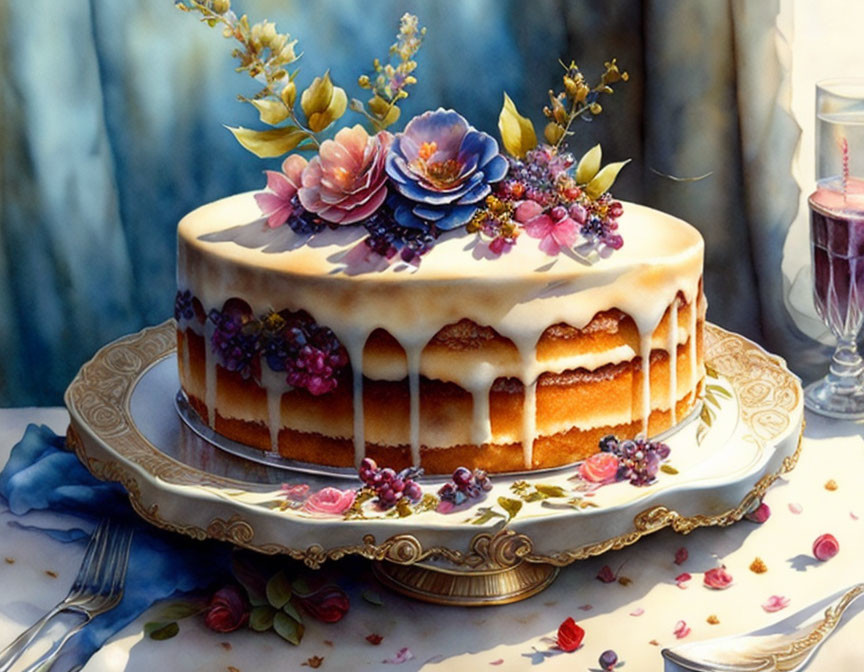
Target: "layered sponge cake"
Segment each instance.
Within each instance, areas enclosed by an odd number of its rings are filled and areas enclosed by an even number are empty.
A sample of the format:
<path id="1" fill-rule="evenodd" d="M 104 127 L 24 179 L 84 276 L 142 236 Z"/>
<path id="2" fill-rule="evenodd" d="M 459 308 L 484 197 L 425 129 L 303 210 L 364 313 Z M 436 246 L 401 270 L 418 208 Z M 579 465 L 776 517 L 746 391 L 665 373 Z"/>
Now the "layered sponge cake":
<path id="1" fill-rule="evenodd" d="M 701 289 L 704 241 L 687 222 L 643 206 L 626 203 L 618 227 L 627 244 L 608 258 L 586 259 L 571 251 L 552 258 L 532 244 L 517 245 L 499 258 L 489 258 L 466 237 L 442 235 L 420 264 L 377 264 L 377 256 L 365 254 L 357 232 L 348 227 L 322 231 L 310 241 L 288 228 L 270 229 L 263 220 L 252 194 L 241 194 L 200 207 L 181 220 L 178 231 L 178 359 L 181 387 L 201 419 L 219 434 L 283 457 L 321 465 L 351 467 L 367 456 L 390 467 L 421 466 L 429 473 L 449 473 L 458 465 L 498 472 L 542 469 L 574 463 L 597 451 L 599 439 L 611 433 L 623 438 L 661 433 L 682 420 L 696 405 L 704 377 L 702 338 L 706 304 Z"/>

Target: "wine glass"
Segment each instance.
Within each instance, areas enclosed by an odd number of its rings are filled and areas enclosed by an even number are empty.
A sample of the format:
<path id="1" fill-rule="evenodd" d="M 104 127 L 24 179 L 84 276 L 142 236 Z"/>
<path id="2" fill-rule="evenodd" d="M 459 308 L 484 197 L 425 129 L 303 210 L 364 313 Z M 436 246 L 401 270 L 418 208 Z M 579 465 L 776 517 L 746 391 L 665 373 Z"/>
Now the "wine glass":
<path id="1" fill-rule="evenodd" d="M 864 361 L 858 352 L 857 337 L 864 320 L 864 78 L 845 78 L 820 81 L 816 87 L 816 189 L 808 200 L 811 217 L 811 243 L 815 309 L 837 339 L 828 374 L 805 388 L 805 405 L 813 411 L 826 416 L 844 419 L 864 419 Z"/>

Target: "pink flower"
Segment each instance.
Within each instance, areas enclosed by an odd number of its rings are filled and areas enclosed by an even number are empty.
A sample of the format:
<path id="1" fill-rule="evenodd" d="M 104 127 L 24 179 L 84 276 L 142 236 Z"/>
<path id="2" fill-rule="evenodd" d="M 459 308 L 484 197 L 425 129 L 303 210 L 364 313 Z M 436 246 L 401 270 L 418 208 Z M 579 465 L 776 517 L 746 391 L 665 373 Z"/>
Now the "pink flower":
<path id="1" fill-rule="evenodd" d="M 324 220 L 340 224 L 351 224 L 369 217 L 382 205 L 387 195 L 387 175 L 384 170 L 385 159 L 393 137 L 384 131 L 370 137 L 362 126 L 356 125 L 351 128 L 342 128 L 332 140 L 326 140 L 321 144 L 318 155 L 311 160 L 302 175 L 302 186 L 297 193 L 304 209 L 315 213 Z"/>
<path id="2" fill-rule="evenodd" d="M 813 542 L 813 554 L 819 561 L 826 561 L 834 557 L 839 551 L 839 543 L 833 535 L 829 534 L 822 534 Z"/>
<path id="3" fill-rule="evenodd" d="M 747 514 L 746 513 L 746 518 L 751 521 L 761 524 L 768 520 L 771 514 L 771 511 L 769 506 L 763 502 L 753 511 Z"/>
<path id="4" fill-rule="evenodd" d="M 684 620 L 679 620 L 676 624 L 675 628 L 673 633 L 677 639 L 681 639 L 686 637 L 691 633 L 691 629 Z"/>
<path id="5" fill-rule="evenodd" d="M 212 597 L 205 615 L 205 625 L 212 630 L 224 633 L 234 631 L 247 623 L 249 616 L 249 605 L 245 595 L 241 589 L 234 585 L 229 585 L 217 591 Z"/>
<path id="6" fill-rule="evenodd" d="M 589 457 L 583 461 L 579 468 L 579 473 L 582 479 L 589 482 L 598 483 L 609 483 L 614 481 L 619 468 L 619 460 L 617 456 L 609 452 L 599 452 Z"/>
<path id="7" fill-rule="evenodd" d="M 596 578 L 602 582 L 607 583 L 611 583 L 616 580 L 616 576 L 608 565 L 604 565 L 598 572 Z"/>
<path id="8" fill-rule="evenodd" d="M 680 574 L 675 578 L 676 584 L 680 589 L 686 589 L 687 587 L 686 583 L 692 579 L 692 574 L 685 572 Z"/>
<path id="9" fill-rule="evenodd" d="M 579 224 L 569 216 L 567 210 L 561 206 L 557 206 L 545 213 L 541 205 L 533 201 L 525 200 L 515 210 L 515 219 L 523 224 L 525 231 L 529 236 L 540 240 L 539 248 L 551 256 L 557 255 L 562 248 L 570 248 L 576 243 L 580 230 Z"/>
<path id="10" fill-rule="evenodd" d="M 726 570 L 723 566 L 706 571 L 703 582 L 706 587 L 717 590 L 722 590 L 728 588 L 733 581 L 733 577 Z"/>
<path id="11" fill-rule="evenodd" d="M 310 594 L 297 597 L 302 607 L 316 619 L 325 623 L 335 623 L 342 619 L 349 609 L 350 603 L 348 595 L 339 587 L 331 584 L 325 586 Z"/>
<path id="12" fill-rule="evenodd" d="M 337 515 L 341 515 L 353 505 L 356 494 L 354 490 L 341 490 L 337 488 L 328 486 L 310 495 L 304 504 L 303 510 L 308 513 L 315 513 Z"/>
<path id="13" fill-rule="evenodd" d="M 687 561 L 689 555 L 688 550 L 684 547 L 680 547 L 676 552 L 674 561 L 676 565 L 680 565 Z"/>
<path id="14" fill-rule="evenodd" d="M 301 175 L 308 161 L 300 155 L 290 155 L 283 161 L 282 172 L 266 171 L 268 192 L 262 192 L 255 195 L 256 201 L 263 214 L 267 217 L 268 226 L 275 228 L 283 225 L 299 206 L 296 196 L 301 184 Z"/>
<path id="15" fill-rule="evenodd" d="M 761 605 L 764 611 L 771 613 L 776 612 L 788 606 L 790 602 L 790 599 L 784 596 L 772 595 L 767 601 Z"/>

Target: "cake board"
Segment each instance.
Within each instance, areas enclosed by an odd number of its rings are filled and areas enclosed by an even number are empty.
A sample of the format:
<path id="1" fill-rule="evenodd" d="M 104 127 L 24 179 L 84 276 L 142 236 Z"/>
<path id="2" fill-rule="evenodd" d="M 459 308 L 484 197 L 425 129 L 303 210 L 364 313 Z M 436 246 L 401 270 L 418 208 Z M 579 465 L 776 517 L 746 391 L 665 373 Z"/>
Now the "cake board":
<path id="1" fill-rule="evenodd" d="M 217 539 L 266 554 L 285 554 L 313 568 L 351 554 L 373 559 L 376 574 L 387 585 L 413 597 L 435 603 L 473 606 L 508 603 L 534 595 L 552 582 L 561 566 L 623 547 L 667 526 L 684 535 L 699 527 L 731 525 L 757 506 L 772 483 L 795 466 L 800 449 L 804 410 L 800 383 L 781 360 L 744 338 L 709 324 L 705 333 L 705 352 L 709 373 L 705 405 L 700 419 L 669 438 L 670 464 L 649 487 L 636 487 L 624 482 L 590 491 L 575 478 L 575 466 L 538 474 L 492 476 L 493 488 L 484 500 L 464 510 L 444 514 L 430 510 L 403 517 L 386 512 L 364 514 L 361 518 L 311 514 L 287 506 L 282 484 L 345 487 L 345 478 L 283 470 L 237 458 L 207 443 L 181 421 L 174 407 L 177 383 L 174 323 L 170 321 L 108 344 L 82 368 L 67 390 L 66 403 L 71 418 L 67 444 L 97 478 L 122 483 L 137 514 L 156 526 L 201 539 Z M 538 485 L 546 492 L 566 491 L 566 496 L 532 499 Z M 438 484 L 423 482 L 424 492 L 436 492 Z"/>

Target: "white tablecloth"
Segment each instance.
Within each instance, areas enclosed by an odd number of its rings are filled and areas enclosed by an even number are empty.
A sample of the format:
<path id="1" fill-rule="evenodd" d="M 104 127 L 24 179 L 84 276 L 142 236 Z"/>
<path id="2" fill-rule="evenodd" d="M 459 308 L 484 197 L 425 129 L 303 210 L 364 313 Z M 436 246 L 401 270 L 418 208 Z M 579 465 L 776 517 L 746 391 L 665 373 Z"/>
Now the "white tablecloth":
<path id="1" fill-rule="evenodd" d="M 599 653 L 613 648 L 631 672 L 662 670 L 661 647 L 750 630 L 769 624 L 829 594 L 864 580 L 864 443 L 861 425 L 827 421 L 809 414 L 803 452 L 795 471 L 772 487 L 765 499 L 773 514 L 763 526 L 745 520 L 727 529 L 701 529 L 686 537 L 665 530 L 624 550 L 566 567 L 552 586 L 539 595 L 515 605 L 476 609 L 437 607 L 408 600 L 370 584 L 382 596 L 383 606 L 373 605 L 353 594 L 351 609 L 343 621 L 332 626 L 310 621 L 302 644 L 295 648 L 272 633 L 262 635 L 246 630 L 223 635 L 208 631 L 199 618 L 182 620 L 180 635 L 164 642 L 143 638 L 146 614 L 117 634 L 84 668 L 88 672 L 103 670 L 153 671 L 234 670 L 307 669 L 300 666 L 314 656 L 322 657 L 321 670 L 378 669 L 395 670 L 522 670 L 538 664 L 548 671 L 596 669 Z M 80 563 L 83 548 L 53 541 L 42 534 L 7 525 L 17 518 L 3 508 L 0 514 L 0 648 L 65 595 Z M 864 670 L 864 618 L 852 613 L 840 629 L 821 649 L 808 671 Z M 68 417 L 64 409 L 0 409 L 0 464 L 29 423 L 45 423 L 57 433 L 65 432 Z M 555 652 L 552 641 L 559 624 L 570 615 L 587 631 L 582 648 L 573 653 Z M 824 533 L 832 533 L 840 542 L 840 553 L 827 563 L 814 562 L 811 554 L 812 540 Z M 734 578 L 733 586 L 720 592 L 702 586 L 704 571 L 723 563 Z M 604 564 L 631 580 L 630 584 L 603 583 L 594 578 Z M 790 598 L 787 609 L 771 615 L 761 607 L 773 594 Z M 399 666 L 381 662 L 407 646 L 414 657 Z M 682 619 L 692 631 L 679 641 L 673 631 Z M 693 575 L 686 588 L 678 588 L 674 578 L 683 571 Z M 685 546 L 690 558 L 680 566 L 674 563 L 675 552 Z M 38 523 L 64 524 L 60 516 L 39 514 Z M 759 575 L 748 568 L 758 556 L 768 569 Z M 365 640 L 372 632 L 384 637 L 377 647 Z M 836 490 L 825 489 L 829 479 L 837 482 Z M 720 621 L 716 625 L 706 622 L 712 614 Z"/>

